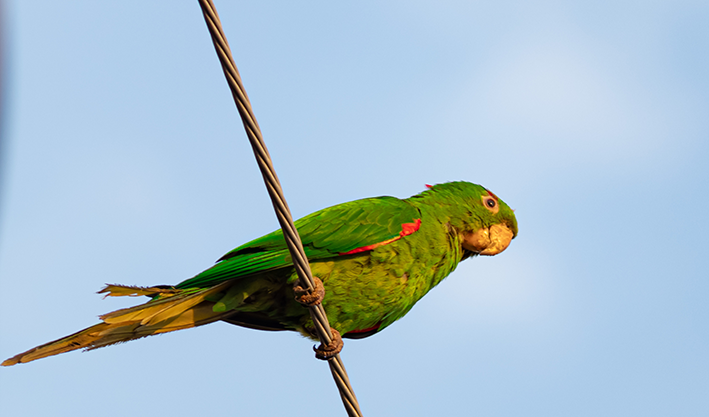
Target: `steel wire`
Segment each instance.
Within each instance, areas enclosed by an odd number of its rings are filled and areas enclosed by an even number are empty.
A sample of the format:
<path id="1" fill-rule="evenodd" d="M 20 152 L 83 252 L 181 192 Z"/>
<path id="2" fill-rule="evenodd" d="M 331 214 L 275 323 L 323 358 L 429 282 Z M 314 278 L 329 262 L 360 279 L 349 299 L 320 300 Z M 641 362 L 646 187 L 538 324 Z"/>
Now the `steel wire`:
<path id="1" fill-rule="evenodd" d="M 244 88 L 215 7 L 211 0 L 198 0 L 217 54 L 245 129 L 281 228 L 302 287 L 309 292 L 314 289 L 313 276 L 301 240 L 298 234 L 276 173 L 246 92 Z M 338 354 L 327 361 L 346 410 L 350 417 L 362 417 L 361 411 L 340 355 Z M 333 338 L 325 311 L 321 304 L 309 307 L 316 332 L 323 345 L 329 345 Z"/>

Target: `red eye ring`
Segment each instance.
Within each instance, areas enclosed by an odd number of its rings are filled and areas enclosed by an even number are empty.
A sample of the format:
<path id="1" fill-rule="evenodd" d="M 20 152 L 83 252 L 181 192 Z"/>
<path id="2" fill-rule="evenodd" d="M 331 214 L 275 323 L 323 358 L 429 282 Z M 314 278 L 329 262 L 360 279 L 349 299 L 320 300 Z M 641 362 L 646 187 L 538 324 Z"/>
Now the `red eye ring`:
<path id="1" fill-rule="evenodd" d="M 498 200 L 495 195 L 488 191 L 488 195 L 482 195 L 481 200 L 483 207 L 493 214 L 497 214 L 500 209 L 500 205 Z"/>

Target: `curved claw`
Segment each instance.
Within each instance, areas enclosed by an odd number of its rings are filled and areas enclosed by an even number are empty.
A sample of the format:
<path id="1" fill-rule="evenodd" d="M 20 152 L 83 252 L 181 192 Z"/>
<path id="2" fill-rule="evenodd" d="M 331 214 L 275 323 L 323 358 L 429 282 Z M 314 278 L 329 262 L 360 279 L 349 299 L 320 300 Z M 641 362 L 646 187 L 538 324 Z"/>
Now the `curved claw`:
<path id="1" fill-rule="evenodd" d="M 324 287 L 322 281 L 317 277 L 313 275 L 314 287 L 310 293 L 304 288 L 300 285 L 300 281 L 297 281 L 293 288 L 295 295 L 295 300 L 304 305 L 310 307 L 321 303 L 324 297 L 325 293 Z"/>
<path id="2" fill-rule="evenodd" d="M 329 345 L 323 346 L 323 343 L 317 347 L 313 347 L 315 354 L 316 358 L 322 360 L 328 360 L 333 358 L 340 353 L 344 345 L 342 338 L 339 332 L 335 329 L 331 327 L 331 330 L 333 337 Z"/>

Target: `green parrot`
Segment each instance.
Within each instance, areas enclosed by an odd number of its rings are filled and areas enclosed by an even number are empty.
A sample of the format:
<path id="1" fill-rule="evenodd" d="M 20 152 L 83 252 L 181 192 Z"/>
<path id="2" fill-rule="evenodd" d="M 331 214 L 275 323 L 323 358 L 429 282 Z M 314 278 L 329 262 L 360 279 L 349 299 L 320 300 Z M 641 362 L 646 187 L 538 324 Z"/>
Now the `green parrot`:
<path id="1" fill-rule="evenodd" d="M 322 283 L 325 293 L 322 303 L 332 328 L 345 338 L 364 338 L 379 332 L 406 314 L 416 302 L 454 270 L 459 262 L 476 255 L 495 255 L 505 250 L 517 233 L 517 222 L 512 209 L 495 195 L 482 186 L 466 182 L 450 182 L 427 187 L 425 191 L 406 199 L 385 196 L 358 200 L 320 210 L 295 222 L 313 273 Z M 308 308 L 296 300 L 297 277 L 281 229 L 227 252 L 214 266 L 174 286 L 139 287 L 109 284 L 99 292 L 111 296 L 149 296 L 150 300 L 144 304 L 111 312 L 100 317 L 102 322 L 76 333 L 31 349 L 4 361 L 4 367 L 82 348 L 89 350 L 152 335 L 199 326 L 220 320 L 244 327 L 266 330 L 295 330 L 310 338 L 317 339 Z"/>

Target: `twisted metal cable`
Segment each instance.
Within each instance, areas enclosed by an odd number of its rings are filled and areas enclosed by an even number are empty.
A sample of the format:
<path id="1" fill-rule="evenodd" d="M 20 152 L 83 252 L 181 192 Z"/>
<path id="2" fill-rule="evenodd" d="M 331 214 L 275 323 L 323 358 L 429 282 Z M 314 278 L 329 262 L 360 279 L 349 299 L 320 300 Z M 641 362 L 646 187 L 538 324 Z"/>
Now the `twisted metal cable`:
<path id="1" fill-rule="evenodd" d="M 215 7 L 211 0 L 198 0 L 223 70 L 238 110 L 275 211 L 302 287 L 311 292 L 314 286 L 312 273 L 302 243 L 295 227 L 279 181 L 245 90 L 224 33 Z M 327 361 L 345 407 L 350 417 L 359 417 L 363 416 L 339 353 Z M 320 303 L 309 308 L 317 334 L 323 345 L 329 345 L 333 338 L 325 311 Z"/>

